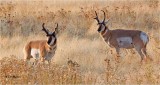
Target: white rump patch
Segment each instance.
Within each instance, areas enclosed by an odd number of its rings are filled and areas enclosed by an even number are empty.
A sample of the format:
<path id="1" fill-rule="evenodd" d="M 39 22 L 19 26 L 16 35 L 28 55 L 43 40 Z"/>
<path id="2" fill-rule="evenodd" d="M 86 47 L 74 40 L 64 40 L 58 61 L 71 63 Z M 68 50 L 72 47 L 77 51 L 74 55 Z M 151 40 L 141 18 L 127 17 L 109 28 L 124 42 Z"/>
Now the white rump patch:
<path id="1" fill-rule="evenodd" d="M 130 37 L 120 37 L 116 39 L 118 40 L 117 41 L 120 48 L 131 48 L 133 46 L 132 43 L 132 38 Z"/>
<path id="2" fill-rule="evenodd" d="M 147 34 L 143 32 L 141 32 L 140 35 L 140 37 L 144 44 L 147 44 L 145 43 L 149 42 L 149 40 Z"/>

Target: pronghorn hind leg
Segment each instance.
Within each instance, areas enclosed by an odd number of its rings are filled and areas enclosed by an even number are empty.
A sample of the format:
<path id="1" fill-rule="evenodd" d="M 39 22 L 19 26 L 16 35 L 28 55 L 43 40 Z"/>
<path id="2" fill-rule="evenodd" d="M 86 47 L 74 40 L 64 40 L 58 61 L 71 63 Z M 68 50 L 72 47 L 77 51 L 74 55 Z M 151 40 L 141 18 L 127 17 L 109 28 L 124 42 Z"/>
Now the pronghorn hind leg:
<path id="1" fill-rule="evenodd" d="M 29 61 L 32 57 L 30 54 L 26 53 L 25 53 L 24 57 L 24 61 Z"/>
<path id="2" fill-rule="evenodd" d="M 140 37 L 134 37 L 133 40 L 133 45 L 136 51 L 137 51 L 141 58 L 141 62 L 146 61 L 146 56 L 143 54 L 142 49 L 144 46 L 143 41 L 142 43 Z"/>
<path id="3" fill-rule="evenodd" d="M 135 46 L 135 48 L 138 53 L 141 57 L 141 62 L 146 61 L 146 56 L 144 56 L 142 52 L 142 48 L 139 46 Z"/>
<path id="4" fill-rule="evenodd" d="M 146 51 L 146 48 L 142 48 L 142 51 L 146 58 L 150 60 L 151 62 L 153 59 L 149 57 Z"/>
<path id="5" fill-rule="evenodd" d="M 27 64 L 28 64 L 30 60 L 32 57 L 33 56 L 29 55 L 26 54 L 24 58 L 24 62 Z"/>

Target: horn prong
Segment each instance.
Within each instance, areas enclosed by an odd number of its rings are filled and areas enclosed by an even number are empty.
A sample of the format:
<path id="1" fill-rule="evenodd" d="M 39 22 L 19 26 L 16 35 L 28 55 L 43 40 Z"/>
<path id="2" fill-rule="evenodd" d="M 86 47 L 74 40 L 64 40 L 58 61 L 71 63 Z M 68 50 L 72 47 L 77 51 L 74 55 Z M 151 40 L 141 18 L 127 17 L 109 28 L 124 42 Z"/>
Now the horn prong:
<path id="1" fill-rule="evenodd" d="M 98 18 L 97 12 L 95 10 L 96 17 L 93 19 L 96 19 L 99 25 L 100 22 Z"/>

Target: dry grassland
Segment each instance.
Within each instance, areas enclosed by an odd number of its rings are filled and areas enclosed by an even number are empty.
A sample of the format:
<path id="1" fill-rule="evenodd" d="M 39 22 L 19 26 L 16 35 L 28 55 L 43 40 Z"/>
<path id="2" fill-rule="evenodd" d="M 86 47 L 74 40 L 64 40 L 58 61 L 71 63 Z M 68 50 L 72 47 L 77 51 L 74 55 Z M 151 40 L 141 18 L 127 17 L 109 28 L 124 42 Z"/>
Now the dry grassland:
<path id="1" fill-rule="evenodd" d="M 69 0 L 64 1 L 62 0 L 58 1 L 44 0 L 41 1 L 37 0 L 25 0 L 27 1 L 20 0 L 10 1 L 0 0 L 0 55 L 0 84 L 99 84 L 160 84 L 160 18 L 160 1 L 156 0 L 141 0 L 137 1 L 131 0 L 132 1 L 127 0 L 111 1 L 113 0 L 106 1 L 100 0 L 88 0 L 90 1 L 83 0 L 79 1 Z M 97 31 L 98 27 L 96 21 L 92 18 L 96 17 L 94 11 L 97 11 L 102 20 L 103 14 L 100 10 L 105 10 L 107 17 L 105 18 L 110 18 L 110 22 L 107 24 L 110 29 L 132 29 L 141 30 L 147 33 L 150 37 L 150 41 L 147 47 L 147 51 L 150 57 L 152 57 L 153 61 L 143 64 L 140 63 L 140 56 L 136 53 L 131 50 L 122 49 L 121 54 L 120 63 L 116 63 L 114 59 L 115 54 L 115 50 L 111 48 L 105 43 L 100 35 Z M 55 26 L 55 22 L 59 23 L 59 30 L 57 46 L 57 50 L 52 62 L 50 69 L 39 65 L 35 67 L 31 65 L 26 65 L 23 60 L 23 48 L 26 43 L 31 40 L 35 40 L 46 39 L 45 34 L 41 31 L 42 27 L 41 26 L 43 22 L 46 23 L 47 28 L 53 31 Z M 107 58 L 106 62 L 104 60 Z"/>

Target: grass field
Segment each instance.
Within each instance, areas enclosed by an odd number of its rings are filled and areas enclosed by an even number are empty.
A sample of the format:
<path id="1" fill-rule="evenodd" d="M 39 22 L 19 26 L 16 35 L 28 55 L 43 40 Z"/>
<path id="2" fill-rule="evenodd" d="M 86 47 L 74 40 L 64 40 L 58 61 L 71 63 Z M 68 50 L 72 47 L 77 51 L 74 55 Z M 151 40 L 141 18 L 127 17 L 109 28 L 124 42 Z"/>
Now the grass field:
<path id="1" fill-rule="evenodd" d="M 88 0 L 90 1 L 83 0 L 79 1 L 69 0 L 56 0 L 53 1 L 49 0 L 25 0 L 16 0 L 10 1 L 0 0 L 0 40 L 0 84 L 99 84 L 159 84 L 160 82 L 160 26 L 160 1 L 156 0 L 117 0 Z M 103 19 L 103 13 L 100 11 L 103 10 L 106 12 L 106 18 L 110 19 L 109 23 L 107 24 L 110 29 L 132 29 L 141 30 L 145 32 L 149 35 L 150 40 L 147 46 L 147 52 L 153 60 L 152 62 L 148 62 L 144 64 L 140 63 L 140 56 L 135 52 L 134 54 L 132 50 L 121 49 L 121 54 L 120 63 L 117 63 L 114 58 L 115 54 L 116 54 L 114 49 L 109 47 L 103 40 L 101 36 L 97 31 L 98 28 L 97 23 L 94 19 L 96 10 L 101 19 Z M 23 60 L 23 48 L 26 43 L 32 40 L 37 40 L 46 39 L 45 33 L 41 31 L 42 27 L 42 23 L 46 23 L 46 27 L 50 30 L 54 31 L 55 23 L 59 23 L 59 30 L 56 53 L 52 61 L 50 69 L 44 67 L 40 65 L 35 67 L 31 65 L 26 65 Z M 105 61 L 103 60 L 108 59 Z"/>

